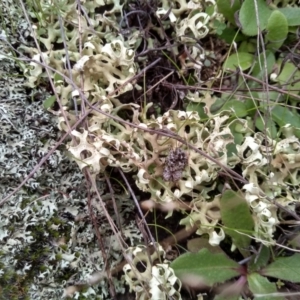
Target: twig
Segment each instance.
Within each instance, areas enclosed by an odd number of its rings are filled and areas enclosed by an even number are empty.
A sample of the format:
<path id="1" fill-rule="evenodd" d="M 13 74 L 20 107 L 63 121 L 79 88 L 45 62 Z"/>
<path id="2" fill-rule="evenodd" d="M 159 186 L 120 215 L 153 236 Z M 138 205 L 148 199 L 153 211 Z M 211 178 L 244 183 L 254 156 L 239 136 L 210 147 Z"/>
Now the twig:
<path id="1" fill-rule="evenodd" d="M 105 171 L 105 173 L 104 174 L 108 188 L 109 188 L 110 194 L 112 200 L 114 211 L 116 216 L 117 224 L 122 235 L 122 228 L 120 219 L 119 214 L 116 203 L 116 200 L 114 196 L 114 191 L 112 187 L 111 182 Z"/>
<path id="2" fill-rule="evenodd" d="M 155 241 L 148 226 L 143 213 L 141 209 L 138 201 L 136 197 L 135 198 L 135 194 L 132 189 L 131 186 L 128 181 L 122 170 L 119 167 L 118 170 L 126 184 L 127 187 L 134 201 L 136 207 L 140 216 L 140 217 L 143 221 L 146 227 L 148 235 L 150 238 L 150 239 L 154 246 L 155 246 Z"/>
<path id="3" fill-rule="evenodd" d="M 102 238 L 98 228 L 97 221 L 95 218 L 92 207 L 92 200 L 90 196 L 90 192 L 88 192 L 89 197 L 88 198 L 88 208 L 89 212 L 97 239 L 99 245 L 99 249 L 100 249 L 102 254 L 103 260 L 105 263 L 105 269 L 109 283 L 109 287 L 110 293 L 112 298 L 115 298 L 116 294 L 115 288 L 110 275 L 108 259 L 107 254 L 105 250 L 105 246 Z M 93 185 L 94 181 L 89 171 L 86 167 L 85 172 L 85 176 L 87 180 L 89 178 L 91 181 Z M 111 226 L 111 220 L 108 216 L 109 216 L 104 206 L 103 209 L 106 215 L 107 219 Z M 100 196 L 98 197 L 102 206 L 103 202 Z M 116 239 L 118 234 L 115 230 L 115 237 Z M 96 188 L 96 184 L 94 184 L 94 188 Z M 97 195 L 101 195 L 97 191 Z M 111 227 L 112 229 L 114 231 L 114 227 Z M 85 181 L 89 182 L 89 180 Z"/>
<path id="4" fill-rule="evenodd" d="M 69 77 L 71 81 L 73 80 L 72 75 L 72 69 L 69 56 L 68 45 L 66 41 L 66 38 L 63 23 L 62 19 L 60 15 L 61 14 L 58 14 L 58 18 L 59 22 L 61 35 L 64 46 L 65 53 L 66 57 L 66 63 Z M 73 103 L 76 117 L 78 117 L 78 110 L 76 100 L 75 101 L 73 97 Z"/>
<path id="5" fill-rule="evenodd" d="M 231 91 L 232 89 L 231 87 L 227 88 L 217 89 L 213 89 L 200 86 L 189 86 L 177 84 L 172 84 L 165 82 L 167 83 L 163 83 L 164 86 L 169 86 L 177 88 L 175 89 L 184 90 L 200 91 L 202 90 L 207 91 L 222 92 L 227 90 Z M 298 89 L 289 89 L 289 91 L 284 90 L 272 85 L 269 85 L 269 89 L 275 91 L 280 92 L 278 93 L 284 94 L 295 99 L 300 100 L 300 96 L 295 94 L 291 94 L 290 91 L 299 92 L 300 90 Z M 252 76 L 247 74 L 243 74 L 245 78 L 250 79 L 264 86 L 266 85 L 263 81 Z M 252 89 L 251 87 L 251 91 L 260 91 L 263 89 Z M 244 89 L 240 90 L 237 91 L 244 91 Z M 230 72 L 235 73 L 232 71 L 227 71 Z"/>

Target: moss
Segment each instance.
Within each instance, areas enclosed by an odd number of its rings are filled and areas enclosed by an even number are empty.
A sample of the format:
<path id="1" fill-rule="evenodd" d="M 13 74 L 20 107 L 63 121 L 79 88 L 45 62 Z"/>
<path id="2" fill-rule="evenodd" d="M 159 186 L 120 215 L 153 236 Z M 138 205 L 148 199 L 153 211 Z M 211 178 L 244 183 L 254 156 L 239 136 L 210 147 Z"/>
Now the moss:
<path id="1" fill-rule="evenodd" d="M 13 270 L 9 270 L 4 268 L 5 269 L 1 269 L 5 272 L 1 275 L 0 280 L 0 299 L 3 300 L 9 299 L 24 300 L 29 300 L 30 298 L 27 294 L 29 285 L 31 281 L 28 276 L 25 276 L 19 275 L 15 272 Z"/>

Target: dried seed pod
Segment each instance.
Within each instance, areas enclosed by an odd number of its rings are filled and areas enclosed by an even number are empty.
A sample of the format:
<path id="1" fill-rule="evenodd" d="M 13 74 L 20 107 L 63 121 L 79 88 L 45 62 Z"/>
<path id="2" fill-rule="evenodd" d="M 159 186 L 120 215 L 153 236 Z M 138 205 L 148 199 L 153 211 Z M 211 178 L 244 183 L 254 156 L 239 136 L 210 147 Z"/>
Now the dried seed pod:
<path id="1" fill-rule="evenodd" d="M 180 180 L 182 176 L 182 171 L 176 170 L 178 171 L 173 172 L 171 171 L 167 168 L 165 168 L 163 172 L 163 179 L 166 181 L 171 181 L 175 182 Z"/>
<path id="2" fill-rule="evenodd" d="M 179 148 L 175 148 L 174 150 L 171 150 L 165 161 L 165 166 L 163 172 L 163 179 L 166 181 L 171 181 L 175 182 L 181 179 L 182 173 L 186 166 L 188 162 L 188 159 L 186 153 Z"/>

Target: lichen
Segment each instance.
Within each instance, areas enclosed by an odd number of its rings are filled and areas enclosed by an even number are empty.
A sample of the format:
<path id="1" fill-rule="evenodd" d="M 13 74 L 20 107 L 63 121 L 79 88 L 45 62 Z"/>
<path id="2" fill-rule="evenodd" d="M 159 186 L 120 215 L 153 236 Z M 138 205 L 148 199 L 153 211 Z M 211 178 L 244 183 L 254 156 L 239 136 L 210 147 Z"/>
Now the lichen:
<path id="1" fill-rule="evenodd" d="M 180 292 L 181 288 L 181 283 L 174 273 L 167 260 L 165 260 L 165 252 L 159 244 L 150 245 L 154 253 L 148 253 L 149 249 L 144 246 L 139 246 L 126 249 L 126 255 L 131 264 L 126 264 L 123 268 L 125 274 L 124 277 L 131 291 L 136 292 L 136 298 L 143 300 L 149 299 L 153 300 L 158 299 L 168 299 L 169 297 L 180 300 L 181 298 Z M 138 266 L 142 266 L 143 271 L 139 270 Z M 161 263 L 153 263 L 157 261 Z"/>

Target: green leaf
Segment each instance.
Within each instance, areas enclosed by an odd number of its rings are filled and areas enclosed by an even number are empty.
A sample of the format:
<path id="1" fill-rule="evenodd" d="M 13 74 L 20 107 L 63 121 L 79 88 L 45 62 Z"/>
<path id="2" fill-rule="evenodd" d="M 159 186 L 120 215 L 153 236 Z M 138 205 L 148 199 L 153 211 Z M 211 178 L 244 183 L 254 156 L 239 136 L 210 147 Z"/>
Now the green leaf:
<path id="1" fill-rule="evenodd" d="M 299 129 L 300 127 L 300 117 L 299 113 L 295 112 L 290 109 L 289 108 L 277 105 L 271 110 L 271 116 L 274 121 L 281 127 L 285 126 L 285 125 L 289 124 L 297 129 Z M 298 130 L 296 132 L 295 130 L 295 134 L 299 139 L 300 137 L 300 131 Z"/>
<path id="2" fill-rule="evenodd" d="M 59 82 L 63 81 L 63 77 L 61 75 L 57 73 L 55 73 L 54 76 L 54 80 L 55 82 Z"/>
<path id="3" fill-rule="evenodd" d="M 256 53 L 257 49 L 256 40 L 254 43 L 254 40 L 248 38 L 248 39 L 241 42 L 238 48 L 238 52 L 241 53 L 243 52 L 248 53 Z"/>
<path id="4" fill-rule="evenodd" d="M 268 279 L 262 276 L 257 273 L 253 273 L 247 276 L 250 291 L 254 294 L 254 296 L 259 293 L 261 295 L 266 294 L 266 296 L 260 297 L 256 297 L 253 299 L 266 300 L 272 300 L 274 299 L 274 295 L 272 295 L 268 296 L 267 294 L 277 293 L 277 291 L 276 284 L 274 283 L 269 282 Z M 284 300 L 284 298 L 282 297 L 276 297 L 276 300 Z"/>
<path id="5" fill-rule="evenodd" d="M 218 12 L 222 14 L 231 24 L 236 24 L 234 15 L 236 11 L 238 11 L 239 10 L 241 5 L 239 0 L 218 0 L 217 3 Z"/>
<path id="6" fill-rule="evenodd" d="M 271 101 L 278 102 L 283 101 L 283 95 L 276 91 L 263 91 L 259 92 L 256 92 L 255 98 L 258 99 L 269 99 Z M 266 107 L 269 105 L 262 103 L 260 104 L 260 108 L 262 107 Z M 257 87 L 257 86 L 258 85 L 254 86 Z"/>
<path id="7" fill-rule="evenodd" d="M 259 24 L 260 26 L 259 30 L 262 31 L 266 28 L 268 20 L 272 12 L 270 8 L 267 5 L 265 0 L 256 0 L 257 5 L 257 9 L 256 11 L 255 5 L 255 1 L 253 0 L 245 0 L 242 5 L 239 14 L 239 19 L 242 26 L 242 32 L 246 35 L 250 36 L 254 36 L 258 34 L 258 30 L 256 13 L 258 13 Z"/>
<path id="8" fill-rule="evenodd" d="M 199 278 L 205 285 L 212 286 L 217 283 L 221 283 L 239 275 L 239 264 L 234 261 L 230 259 L 223 253 L 215 254 L 210 253 L 207 249 L 203 249 L 197 253 L 187 253 L 180 256 L 171 263 L 171 268 L 173 268 L 177 277 L 182 278 L 188 275 L 193 275 Z"/>
<path id="9" fill-rule="evenodd" d="M 243 234 L 251 235 L 254 227 L 254 222 L 251 215 L 250 210 L 247 203 L 244 198 L 237 193 L 231 190 L 228 190 L 223 193 L 220 203 L 221 205 L 221 216 L 223 224 L 227 227 L 225 231 L 232 239 L 235 245 L 239 248 L 247 248 L 250 244 L 251 238 Z"/>
<path id="10" fill-rule="evenodd" d="M 232 295 L 231 295 L 228 297 L 220 295 L 216 295 L 214 299 L 215 300 L 239 300 L 241 299 L 239 295 L 236 296 Z"/>
<path id="11" fill-rule="evenodd" d="M 261 271 L 264 276 L 268 276 L 278 278 L 284 280 L 293 282 L 297 283 L 300 282 L 300 254 L 297 253 L 289 257 L 281 257 L 279 258 L 274 262 L 269 265 Z"/>
<path id="12" fill-rule="evenodd" d="M 268 264 L 270 257 L 270 248 L 266 247 L 267 246 L 262 246 L 262 247 L 258 254 L 253 256 L 253 257 L 248 265 L 248 270 L 249 272 L 254 271 L 258 271 L 263 267 L 264 267 Z"/>
<path id="13" fill-rule="evenodd" d="M 233 110 L 234 112 L 234 116 L 239 117 L 244 117 L 248 115 L 248 113 L 244 103 L 240 101 L 235 99 L 227 100 L 222 98 L 218 98 L 215 102 L 211 107 L 210 111 L 212 112 L 210 113 L 219 113 L 219 112 L 227 110 L 232 112 Z"/>
<path id="14" fill-rule="evenodd" d="M 236 116 L 239 117 L 244 117 L 248 115 L 248 113 L 244 103 L 238 100 L 233 99 L 228 101 L 227 101 L 222 108 L 222 111 L 227 110 L 234 111 Z"/>
<path id="15" fill-rule="evenodd" d="M 266 29 L 267 29 L 266 40 L 269 42 L 268 47 L 270 49 L 277 49 L 281 47 L 287 37 L 288 33 L 288 23 L 286 18 L 280 11 L 276 10 L 274 11 L 273 11 L 268 21 Z"/>
<path id="16" fill-rule="evenodd" d="M 291 91 L 292 94 L 299 94 L 300 86 L 300 72 L 297 67 L 293 63 L 289 62 L 288 62 L 286 63 L 285 63 L 281 72 L 277 78 L 276 80 L 279 84 L 284 85 L 285 89 L 285 90 L 290 91 L 288 90 L 292 89 L 296 91 Z M 298 98 L 297 101 L 299 101 Z M 290 83 L 293 82 L 292 84 Z"/>
<path id="17" fill-rule="evenodd" d="M 51 107 L 52 107 L 56 100 L 56 97 L 55 96 L 51 96 L 47 98 L 43 103 L 44 108 L 47 109 Z"/>
<path id="18" fill-rule="evenodd" d="M 272 138 L 273 139 L 275 139 L 277 135 L 277 130 L 276 126 L 274 122 L 271 118 L 266 119 L 266 120 L 260 115 L 259 114 L 255 120 L 255 125 L 257 129 L 262 132 L 266 132 L 268 136 Z"/>
<path id="19" fill-rule="evenodd" d="M 204 109 L 205 105 L 206 104 L 202 103 L 191 102 L 187 105 L 186 110 L 187 111 L 194 111 L 198 112 L 198 114 L 201 120 L 204 119 L 208 118 L 207 114 L 206 114 Z"/>
<path id="20" fill-rule="evenodd" d="M 230 129 L 231 129 L 233 133 L 241 133 L 241 134 L 245 133 L 245 124 L 241 123 L 233 123 L 230 125 Z M 239 142 L 238 144 L 240 144 Z M 231 126 L 232 125 L 234 126 Z"/>
<path id="21" fill-rule="evenodd" d="M 245 137 L 244 138 L 244 134 L 235 131 L 233 134 L 234 139 L 234 143 L 237 145 L 241 145 Z"/>
<path id="22" fill-rule="evenodd" d="M 290 62 L 286 62 L 288 63 L 285 63 L 279 75 L 276 79 L 277 82 L 281 84 L 285 84 L 289 82 L 287 81 L 290 81 L 293 74 L 298 75 L 297 78 L 298 80 L 300 76 L 300 72 L 299 74 L 297 74 L 297 67 L 292 63 Z"/>
<path id="23" fill-rule="evenodd" d="M 254 114 L 255 116 L 257 109 L 254 101 L 251 97 L 247 98 L 247 96 L 244 101 L 246 109 L 247 109 L 248 113 L 248 115 L 254 117 Z"/>
<path id="24" fill-rule="evenodd" d="M 205 248 L 211 253 L 223 253 L 223 250 L 219 247 L 221 246 L 211 246 L 207 237 L 202 237 L 199 237 L 188 240 L 187 245 L 187 249 L 191 252 L 196 253 Z"/>
<path id="25" fill-rule="evenodd" d="M 206 13 L 210 16 L 212 16 L 214 13 L 215 9 L 215 5 L 211 5 L 207 7 L 205 11 L 205 13 Z"/>
<path id="26" fill-rule="evenodd" d="M 225 23 L 218 21 L 220 20 L 214 20 L 213 25 L 216 30 L 216 32 L 218 35 L 222 35 L 223 31 L 227 28 L 226 25 L 227 24 L 223 24 Z"/>
<path id="27" fill-rule="evenodd" d="M 228 157 L 231 157 L 233 153 L 236 154 L 237 154 L 236 144 L 237 145 L 241 145 L 244 140 L 245 133 L 247 132 L 247 129 L 249 122 L 245 123 L 240 119 L 236 119 L 232 121 L 229 126 L 230 130 L 233 135 L 234 139 L 234 143 L 231 143 L 227 145 L 227 153 Z"/>
<path id="28" fill-rule="evenodd" d="M 252 76 L 259 79 L 262 79 L 265 73 L 264 71 L 265 67 L 265 57 L 266 57 L 267 72 L 268 76 L 272 71 L 273 68 L 275 64 L 275 57 L 274 53 L 269 50 L 266 50 L 264 56 L 264 53 L 261 53 L 254 63 L 254 66 L 252 70 Z"/>
<path id="29" fill-rule="evenodd" d="M 224 66 L 223 67 L 225 71 L 228 70 L 235 71 L 237 67 L 240 67 L 242 71 L 243 71 L 247 69 L 252 65 L 253 59 L 253 54 L 252 54 L 245 52 L 239 52 L 237 53 L 231 54 L 225 62 Z"/>
<path id="30" fill-rule="evenodd" d="M 230 44 L 234 41 L 238 43 L 246 38 L 241 32 L 236 30 L 236 28 L 226 27 L 222 32 L 221 34 L 218 33 L 221 39 L 225 40 L 229 45 Z"/>
<path id="31" fill-rule="evenodd" d="M 231 144 L 227 144 L 227 146 L 226 146 L 228 158 L 230 158 L 234 155 L 237 155 L 238 152 L 236 147 L 236 143 L 229 143 Z M 242 140 L 243 136 L 240 134 L 241 135 L 237 134 L 234 134 L 234 139 L 237 140 Z M 241 136 L 241 138 L 239 137 Z"/>
<path id="32" fill-rule="evenodd" d="M 210 113 L 215 114 L 219 112 L 219 111 L 223 109 L 222 108 L 226 102 L 227 101 L 229 100 L 225 99 L 228 98 L 226 94 L 226 97 L 227 98 L 217 98 L 216 101 L 211 105 L 210 109 Z"/>
<path id="33" fill-rule="evenodd" d="M 299 19 L 300 13 L 300 7 L 285 7 L 283 8 L 279 8 L 278 11 L 279 11 L 285 16 L 288 23 L 288 26 L 299 26 L 300 24 L 300 17 Z"/>

